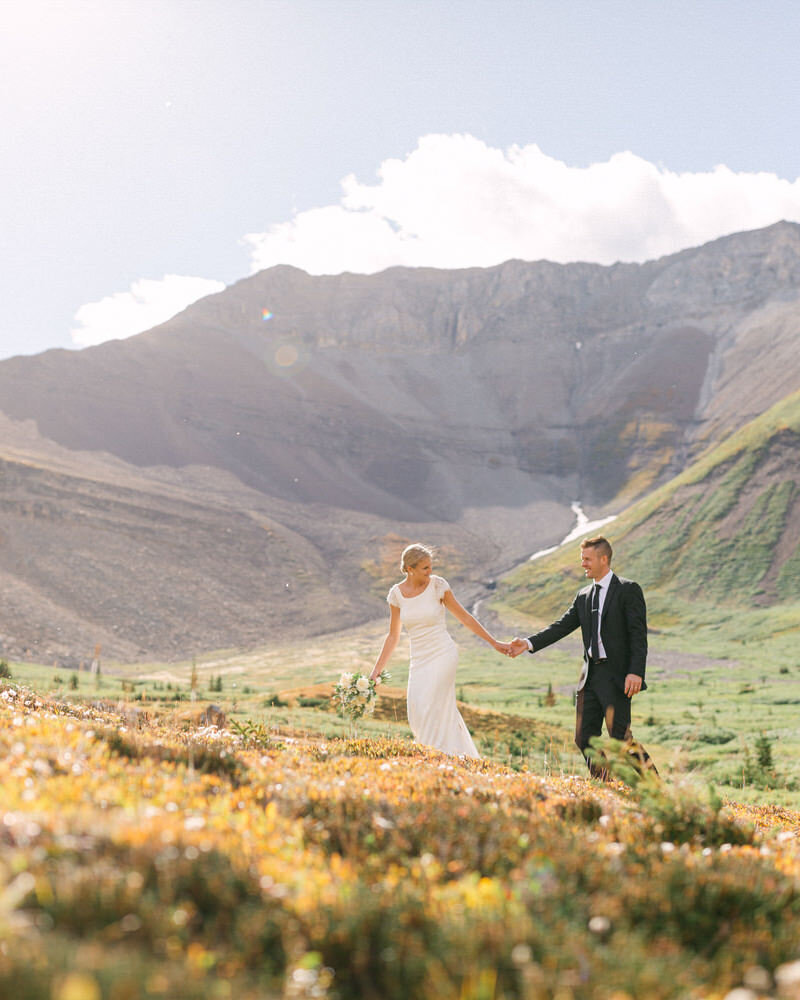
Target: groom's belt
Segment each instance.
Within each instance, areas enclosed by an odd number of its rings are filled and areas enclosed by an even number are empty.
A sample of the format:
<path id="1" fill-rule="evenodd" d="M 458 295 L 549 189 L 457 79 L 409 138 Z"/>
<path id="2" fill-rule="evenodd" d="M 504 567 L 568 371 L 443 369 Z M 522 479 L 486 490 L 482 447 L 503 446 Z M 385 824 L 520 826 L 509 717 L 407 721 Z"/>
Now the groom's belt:
<path id="1" fill-rule="evenodd" d="M 606 657 L 595 659 L 589 656 L 588 661 L 590 665 L 596 665 L 603 664 L 608 662 L 608 658 Z"/>

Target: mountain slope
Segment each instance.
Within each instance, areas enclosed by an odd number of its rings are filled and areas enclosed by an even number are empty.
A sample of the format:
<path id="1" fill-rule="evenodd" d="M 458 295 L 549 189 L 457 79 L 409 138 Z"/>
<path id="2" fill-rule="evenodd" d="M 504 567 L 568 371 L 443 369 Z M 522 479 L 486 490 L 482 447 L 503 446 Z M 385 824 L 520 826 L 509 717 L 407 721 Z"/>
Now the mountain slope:
<path id="1" fill-rule="evenodd" d="M 306 637 L 347 627 L 385 613 L 385 593 L 396 578 L 400 549 L 417 532 L 437 538 L 443 568 L 459 577 L 463 598 L 482 589 L 480 572 L 500 557 L 491 538 L 467 526 L 382 520 L 374 516 L 320 505 L 293 504 L 264 496 L 225 473 L 206 468 L 138 470 L 103 454 L 69 452 L 42 441 L 30 426 L 22 428 L 0 417 L 0 433 L 7 443 L 0 450 L 0 656 L 73 666 L 92 661 L 96 644 L 111 660 L 177 659 L 213 649 L 261 645 L 272 640 Z M 7 442 L 14 434 L 19 444 L 11 448 Z"/>
<path id="2" fill-rule="evenodd" d="M 629 509 L 604 530 L 615 548 L 614 568 L 643 584 L 656 609 L 676 604 L 710 607 L 728 606 L 741 609 L 800 601 L 800 392 L 796 392 L 704 454 L 684 472 Z M 499 598 L 516 609 L 542 618 L 556 613 L 580 586 L 576 543 L 516 570 L 498 586 Z M 800 624 L 795 622 L 794 631 L 800 635 Z"/>

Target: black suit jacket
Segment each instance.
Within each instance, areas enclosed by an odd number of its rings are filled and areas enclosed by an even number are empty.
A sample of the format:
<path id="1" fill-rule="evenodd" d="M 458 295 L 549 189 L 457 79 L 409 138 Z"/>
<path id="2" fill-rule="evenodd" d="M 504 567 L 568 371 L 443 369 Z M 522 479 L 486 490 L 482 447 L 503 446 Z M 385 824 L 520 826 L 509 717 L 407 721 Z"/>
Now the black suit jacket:
<path id="1" fill-rule="evenodd" d="M 602 611 L 600 633 L 612 678 L 623 690 L 626 674 L 633 673 L 642 677 L 642 691 L 647 687 L 644 681 L 647 652 L 646 606 L 641 588 L 637 583 L 612 574 Z M 572 604 L 562 617 L 541 631 L 529 637 L 534 652 L 553 644 L 580 627 L 582 631 L 584 656 L 591 643 L 591 613 L 590 604 L 593 582 L 578 592 Z"/>

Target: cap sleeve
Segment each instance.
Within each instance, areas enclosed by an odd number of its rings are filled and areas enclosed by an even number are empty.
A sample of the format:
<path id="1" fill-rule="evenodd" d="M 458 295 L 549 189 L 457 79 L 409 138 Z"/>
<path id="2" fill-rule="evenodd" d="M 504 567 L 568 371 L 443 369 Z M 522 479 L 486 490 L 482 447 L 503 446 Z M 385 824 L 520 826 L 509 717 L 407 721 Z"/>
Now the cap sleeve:
<path id="1" fill-rule="evenodd" d="M 400 608 L 400 602 L 398 594 L 398 588 L 397 584 L 394 584 L 388 593 L 386 600 L 390 606 Z"/>
<path id="2" fill-rule="evenodd" d="M 449 583 L 443 578 L 436 576 L 434 578 L 435 590 L 437 599 L 441 601 L 444 597 L 447 591 L 451 590 Z"/>

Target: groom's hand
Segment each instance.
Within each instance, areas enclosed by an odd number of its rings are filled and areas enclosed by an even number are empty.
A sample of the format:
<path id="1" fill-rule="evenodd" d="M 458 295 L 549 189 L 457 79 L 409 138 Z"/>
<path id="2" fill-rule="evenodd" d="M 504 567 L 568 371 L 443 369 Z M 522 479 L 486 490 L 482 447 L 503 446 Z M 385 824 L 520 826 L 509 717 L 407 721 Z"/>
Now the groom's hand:
<path id="1" fill-rule="evenodd" d="M 625 681 L 624 692 L 629 698 L 641 691 L 642 683 L 642 678 L 638 675 L 631 673 L 626 676 Z"/>
<path id="2" fill-rule="evenodd" d="M 526 639 L 515 637 L 510 644 L 511 650 L 509 655 L 513 657 L 520 655 L 520 653 L 529 651 L 528 643 Z"/>

